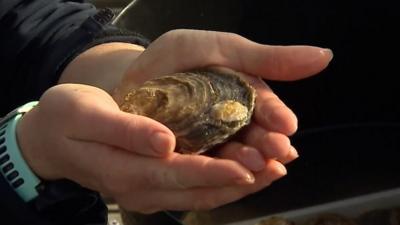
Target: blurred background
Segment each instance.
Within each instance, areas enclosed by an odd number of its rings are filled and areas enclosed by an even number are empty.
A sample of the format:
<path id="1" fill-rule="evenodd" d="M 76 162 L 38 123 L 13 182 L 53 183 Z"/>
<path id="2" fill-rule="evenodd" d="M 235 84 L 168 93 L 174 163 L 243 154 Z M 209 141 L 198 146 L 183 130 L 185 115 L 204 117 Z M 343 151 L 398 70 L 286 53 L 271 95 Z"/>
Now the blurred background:
<path id="1" fill-rule="evenodd" d="M 260 43 L 282 45 L 303 44 L 331 48 L 335 56 L 328 68 L 316 76 L 295 82 L 278 82 L 266 81 L 273 89 L 293 110 L 299 117 L 299 132 L 292 137 L 293 145 L 299 150 L 300 158 L 288 166 L 288 176 L 260 192 L 218 209 L 200 214 L 208 220 L 207 224 L 222 224 L 288 210 L 300 208 L 346 198 L 400 187 L 400 95 L 397 80 L 399 74 L 399 36 L 397 30 L 400 25 L 400 15 L 394 1 L 351 1 L 283 0 L 279 1 L 257 0 L 149 0 L 124 1 L 112 0 L 97 0 L 93 3 L 99 7 L 111 7 L 118 15 L 113 22 L 118 26 L 138 32 L 152 40 L 168 30 L 179 28 L 203 29 L 233 32 Z M 175 213 L 178 217 L 183 214 Z"/>

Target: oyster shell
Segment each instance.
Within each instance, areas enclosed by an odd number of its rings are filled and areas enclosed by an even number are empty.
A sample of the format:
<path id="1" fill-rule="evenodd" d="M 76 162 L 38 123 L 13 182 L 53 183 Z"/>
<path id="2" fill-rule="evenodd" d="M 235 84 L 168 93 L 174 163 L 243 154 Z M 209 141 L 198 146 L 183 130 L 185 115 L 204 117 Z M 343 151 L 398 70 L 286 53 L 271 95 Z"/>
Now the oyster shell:
<path id="1" fill-rule="evenodd" d="M 165 125 L 173 131 L 176 137 L 177 143 L 177 151 L 185 153 L 201 153 L 211 148 L 216 145 L 224 142 L 239 130 L 250 122 L 254 107 L 256 93 L 249 83 L 242 79 L 240 74 L 227 69 L 207 69 L 174 74 L 160 77 L 146 82 L 140 87 L 129 92 L 125 97 L 123 103 L 119 106 L 123 111 L 140 115 L 152 118 Z"/>

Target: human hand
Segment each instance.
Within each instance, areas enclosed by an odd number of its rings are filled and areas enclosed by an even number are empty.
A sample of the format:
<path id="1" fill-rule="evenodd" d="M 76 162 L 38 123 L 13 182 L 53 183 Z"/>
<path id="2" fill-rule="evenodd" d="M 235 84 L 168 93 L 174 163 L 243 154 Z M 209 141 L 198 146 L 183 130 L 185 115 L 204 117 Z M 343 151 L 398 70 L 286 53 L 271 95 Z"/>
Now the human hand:
<path id="1" fill-rule="evenodd" d="M 220 159 L 203 156 L 188 156 L 171 152 L 174 146 L 174 138 L 171 133 L 164 140 L 170 148 L 159 148 L 165 152 L 159 155 L 161 159 L 153 157 L 158 155 L 147 148 L 140 149 L 131 144 L 133 151 L 119 146 L 110 148 L 106 143 L 108 139 L 99 138 L 102 147 L 96 149 L 109 149 L 100 151 L 86 151 L 82 161 L 72 162 L 71 157 L 57 157 L 58 151 L 52 156 L 35 159 L 34 154 L 29 154 L 33 160 L 42 163 L 36 163 L 38 174 L 50 180 L 64 177 L 74 180 L 89 188 L 105 193 L 115 198 L 122 207 L 139 212 L 151 212 L 159 210 L 176 210 L 209 209 L 234 201 L 265 187 L 287 173 L 283 164 L 293 160 L 297 155 L 288 138 L 297 128 L 297 121 L 295 116 L 259 78 L 283 80 L 291 80 L 300 79 L 316 73 L 326 67 L 332 55 L 329 50 L 308 46 L 295 46 L 289 47 L 260 45 L 233 34 L 199 31 L 183 31 L 179 30 L 167 33 L 154 42 L 139 58 L 134 60 L 127 72 L 119 93 L 139 85 L 145 81 L 154 77 L 199 67 L 216 66 L 226 67 L 249 74 L 248 78 L 256 88 L 258 94 L 253 123 L 242 133 L 241 138 L 227 143 L 217 152 Z M 65 168 L 74 168 L 67 175 L 50 168 L 63 166 L 48 163 L 50 158 L 55 158 L 54 162 L 70 161 Z M 87 119 L 100 118 L 96 122 L 105 122 L 107 117 L 105 112 L 102 117 L 94 117 L 78 113 L 81 117 L 80 121 Z M 93 126 L 97 123 L 85 123 L 70 121 L 66 125 L 71 124 L 80 125 L 91 124 L 93 133 L 104 131 Z M 127 124 L 142 124 L 148 118 L 136 117 L 136 122 L 127 122 Z M 150 130 L 160 125 L 149 119 L 150 123 L 145 123 Z M 59 146 L 62 154 L 70 154 L 67 147 Z M 128 136 L 129 129 L 125 129 L 125 141 L 129 141 L 132 136 Z M 140 136 L 142 141 L 150 140 L 150 136 Z M 111 139 L 117 135 L 115 132 L 109 132 Z M 153 162 L 139 163 L 144 158 Z M 99 102 L 99 98 L 84 97 Z M 140 130 L 145 128 L 140 126 L 136 131 L 140 135 Z M 67 108 L 66 112 L 74 113 L 74 110 Z M 91 141 L 90 145 L 97 146 L 97 142 Z M 62 123 L 59 123 L 58 130 L 62 130 Z M 30 118 L 34 111 L 24 117 Z M 71 155 L 83 154 L 75 151 Z M 119 99 L 118 92 L 113 96 Z M 48 174 L 41 171 L 54 171 Z M 118 107 L 114 105 L 114 114 Z M 58 148 L 55 140 L 54 149 Z M 81 108 L 76 104 L 75 110 Z M 143 156 L 149 153 L 152 157 Z M 92 171 L 94 166 L 98 172 Z M 88 94 L 92 91 L 82 91 Z M 95 155 L 97 160 L 91 158 Z M 65 90 L 61 93 L 69 93 Z M 273 125 L 268 121 L 274 121 Z M 146 167 L 147 163 L 152 166 Z"/>
<path id="2" fill-rule="evenodd" d="M 297 129 L 297 120 L 295 115 L 273 92 L 261 79 L 288 81 L 300 79 L 316 74 L 326 67 L 332 58 L 331 50 L 310 46 L 272 46 L 255 43 L 235 34 L 216 32 L 192 30 L 174 30 L 163 35 L 152 43 L 129 67 L 122 82 L 113 95 L 118 103 L 122 102 L 123 96 L 130 90 L 139 86 L 146 81 L 155 77 L 198 68 L 218 66 L 225 67 L 247 74 L 246 78 L 256 88 L 257 96 L 254 114 L 252 123 L 242 132 L 240 137 L 224 145 L 218 152 L 217 156 L 239 162 L 253 172 L 258 172 L 257 176 L 268 177 L 268 173 L 264 172 L 266 165 L 273 163 L 275 167 L 275 173 L 286 174 L 285 169 L 283 165 L 298 157 L 297 151 L 291 146 L 289 138 Z M 263 179 L 259 178 L 261 184 Z M 257 187 L 262 188 L 262 184 Z"/>
<path id="3" fill-rule="evenodd" d="M 144 213 L 148 213 L 160 210 L 184 210 L 213 208 L 239 198 L 246 194 L 238 187 L 245 186 L 254 181 L 251 173 L 235 161 L 223 159 L 217 159 L 204 156 L 192 156 L 179 154 L 173 152 L 175 145 L 172 132 L 160 123 L 145 117 L 130 114 L 121 111 L 110 95 L 101 89 L 90 86 L 74 84 L 62 84 L 54 87 L 45 92 L 37 106 L 23 116 L 17 127 L 17 137 L 23 156 L 34 172 L 44 180 L 70 179 L 88 188 L 99 192 L 114 199 L 124 208 Z M 161 132 L 168 137 L 160 139 L 154 149 L 151 141 L 157 137 L 156 132 Z M 274 174 L 271 168 L 267 182 L 271 182 L 282 174 Z"/>
<path id="4" fill-rule="evenodd" d="M 59 84 L 66 83 L 75 83 L 84 84 L 97 87 L 111 93 L 120 82 L 127 69 L 134 60 L 143 52 L 144 48 L 141 46 L 129 43 L 113 42 L 105 43 L 93 46 L 75 57 L 64 69 L 58 81 Z"/>

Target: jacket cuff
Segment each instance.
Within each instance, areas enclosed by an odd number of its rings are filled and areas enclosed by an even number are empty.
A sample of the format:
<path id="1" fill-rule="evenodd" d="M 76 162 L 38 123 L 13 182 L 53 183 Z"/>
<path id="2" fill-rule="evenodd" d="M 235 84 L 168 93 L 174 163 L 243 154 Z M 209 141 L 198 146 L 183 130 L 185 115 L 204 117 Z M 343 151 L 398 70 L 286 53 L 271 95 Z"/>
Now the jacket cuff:
<path id="1" fill-rule="evenodd" d="M 45 182 L 39 196 L 31 203 L 34 210 L 42 218 L 44 218 L 53 224 L 62 225 L 85 225 L 89 224 L 94 225 L 106 225 L 108 220 L 107 208 L 99 193 L 87 189 L 74 182 L 65 179 L 49 182 Z"/>
<path id="2" fill-rule="evenodd" d="M 100 10 L 94 15 L 90 17 L 75 31 L 67 38 L 60 40 L 53 45 L 58 50 L 50 53 L 45 60 L 47 65 L 56 65 L 51 67 L 42 67 L 43 71 L 40 71 L 39 76 L 51 76 L 49 77 L 39 77 L 36 79 L 47 81 L 47 83 L 40 83 L 38 89 L 38 93 L 39 97 L 47 88 L 56 84 L 61 74 L 67 65 L 77 56 L 90 48 L 100 44 L 112 42 L 121 42 L 130 43 L 147 47 L 149 43 L 149 40 L 137 33 L 119 28 L 111 24 L 114 14 L 110 9 L 106 8 Z"/>

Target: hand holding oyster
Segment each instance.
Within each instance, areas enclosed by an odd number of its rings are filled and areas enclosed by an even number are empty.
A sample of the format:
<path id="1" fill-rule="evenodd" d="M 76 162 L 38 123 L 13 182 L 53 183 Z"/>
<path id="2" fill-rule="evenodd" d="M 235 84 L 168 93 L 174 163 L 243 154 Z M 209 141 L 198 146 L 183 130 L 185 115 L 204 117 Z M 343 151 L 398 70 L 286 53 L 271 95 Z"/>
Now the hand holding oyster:
<path id="1" fill-rule="evenodd" d="M 213 69 L 205 69 L 173 74 L 160 77 L 147 81 L 141 86 L 130 91 L 126 94 L 120 107 L 123 111 L 152 118 L 165 125 L 173 131 L 176 137 L 177 143 L 177 151 L 185 153 L 201 153 L 208 150 L 214 146 L 226 141 L 244 126 L 250 123 L 252 114 L 254 109 L 256 93 L 254 88 L 238 73 L 227 69 L 215 68 Z"/>

